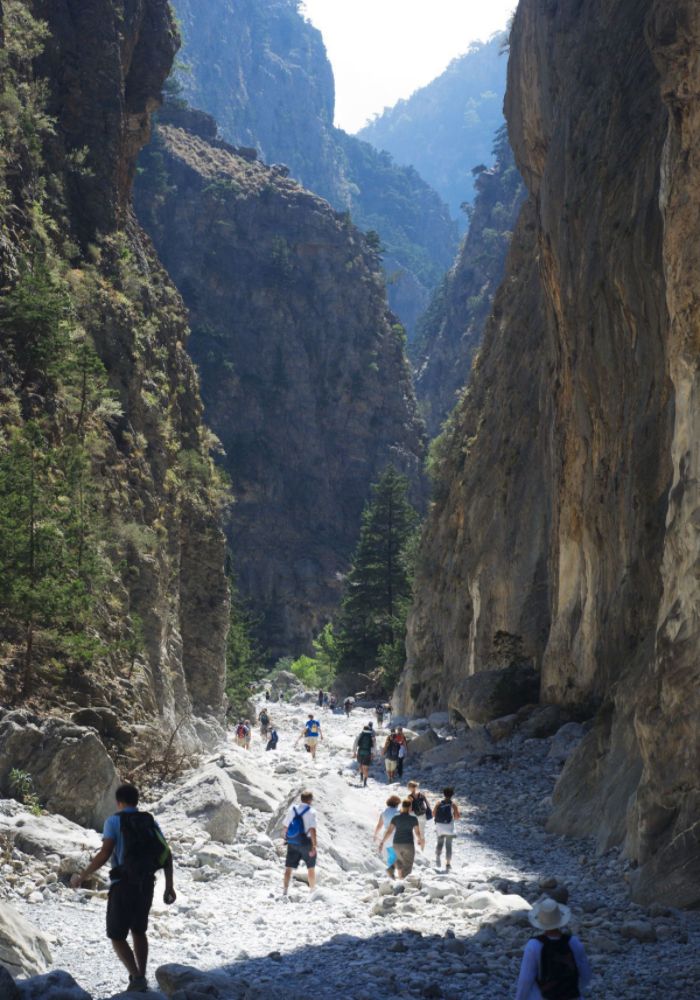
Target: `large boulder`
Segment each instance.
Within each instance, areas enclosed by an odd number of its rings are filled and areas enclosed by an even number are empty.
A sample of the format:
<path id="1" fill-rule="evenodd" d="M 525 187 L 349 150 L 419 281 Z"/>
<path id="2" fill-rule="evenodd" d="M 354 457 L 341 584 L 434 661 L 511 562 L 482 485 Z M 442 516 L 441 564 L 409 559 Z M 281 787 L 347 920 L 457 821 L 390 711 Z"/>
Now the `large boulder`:
<path id="1" fill-rule="evenodd" d="M 543 739 L 552 736 L 565 724 L 571 721 L 571 715 L 566 709 L 557 705 L 551 704 L 536 707 L 522 725 L 520 729 L 521 735 L 525 738 Z"/>
<path id="2" fill-rule="evenodd" d="M 62 858 L 81 856 L 99 849 L 101 842 L 99 835 L 93 830 L 88 830 L 58 815 L 45 815 L 35 816 L 26 812 L 10 810 L 8 816 L 3 807 L 0 811 L 0 834 L 9 838 L 17 848 L 26 854 L 39 858 L 45 858 L 50 855 L 57 855 Z"/>
<path id="3" fill-rule="evenodd" d="M 291 671 L 279 670 L 269 679 L 268 686 L 272 699 L 277 700 L 288 700 L 292 695 L 296 695 L 304 693 L 304 687 L 300 680 Z"/>
<path id="4" fill-rule="evenodd" d="M 91 1000 L 90 994 L 80 987 L 68 973 L 62 970 L 55 970 L 47 974 L 34 977 L 17 983 L 19 1000 Z"/>
<path id="5" fill-rule="evenodd" d="M 450 712 L 458 714 L 470 724 L 482 724 L 515 712 L 524 705 L 539 701 L 539 675 L 529 663 L 515 663 L 503 669 L 481 671 L 466 678 L 453 689 L 449 704 Z"/>
<path id="6" fill-rule="evenodd" d="M 0 902 L 0 965 L 4 966 L 14 977 L 23 976 L 32 976 L 45 971 L 51 963 L 51 955 L 47 939 L 18 912 L 7 903 Z"/>
<path id="7" fill-rule="evenodd" d="M 412 739 L 407 739 L 407 750 L 410 755 L 415 755 L 422 754 L 438 746 L 441 741 L 439 736 L 433 729 L 429 728 L 424 732 Z"/>
<path id="8" fill-rule="evenodd" d="M 0 722 L 0 794 L 11 796 L 10 773 L 15 768 L 30 775 L 40 803 L 49 811 L 59 813 L 81 825 L 100 830 L 107 816 L 114 811 L 114 796 L 119 780 L 114 764 L 95 730 L 56 718 L 40 719 L 20 710 L 4 714 Z"/>
<path id="9" fill-rule="evenodd" d="M 161 818 L 166 836 L 169 826 L 180 831 L 187 826 L 197 826 L 207 832 L 213 840 L 228 844 L 234 843 L 241 815 L 235 788 L 231 779 L 222 769 L 214 764 L 210 764 L 201 770 L 182 780 L 152 807 L 152 811 Z"/>
<path id="10" fill-rule="evenodd" d="M 483 727 L 476 727 L 455 738 L 441 743 L 424 752 L 421 762 L 423 766 L 430 765 L 446 765 L 460 762 L 492 751 L 493 744 Z"/>

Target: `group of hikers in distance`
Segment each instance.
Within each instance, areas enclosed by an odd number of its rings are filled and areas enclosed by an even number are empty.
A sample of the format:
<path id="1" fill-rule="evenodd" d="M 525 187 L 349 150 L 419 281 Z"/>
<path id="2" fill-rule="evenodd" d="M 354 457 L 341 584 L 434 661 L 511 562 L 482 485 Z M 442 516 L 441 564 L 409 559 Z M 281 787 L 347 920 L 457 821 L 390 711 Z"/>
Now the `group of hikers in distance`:
<path id="1" fill-rule="evenodd" d="M 129 991 L 147 992 L 148 924 L 157 870 L 165 871 L 164 901 L 168 906 L 176 900 L 172 854 L 161 829 L 151 814 L 138 810 L 139 792 L 133 784 L 123 784 L 116 791 L 116 812 L 105 821 L 101 848 L 82 871 L 72 876 L 70 884 L 75 889 L 111 859 L 110 883 L 106 917 L 106 933 L 129 976 Z M 411 877 L 417 850 L 425 851 L 427 823 L 435 823 L 435 865 L 440 871 L 444 852 L 446 873 L 451 870 L 460 811 L 453 787 L 444 787 L 441 799 L 432 805 L 416 780 L 410 780 L 405 796 L 390 794 L 378 818 L 373 838 L 389 879 Z M 580 938 L 565 931 L 572 916 L 568 907 L 545 896 L 529 912 L 529 921 L 539 933 L 525 946 L 514 1000 L 580 1000 L 591 979 L 591 970 Z M 283 821 L 282 840 L 285 855 L 282 894 L 287 898 L 294 871 L 304 864 L 309 888 L 313 892 L 317 882 L 318 843 L 317 836 L 318 821 L 313 792 L 307 788 L 289 808 Z M 363 787 L 367 786 L 368 769 L 377 743 L 372 722 L 368 722 L 356 739 L 354 748 Z M 387 734 L 382 750 L 385 762 L 388 780 L 397 780 L 399 757 L 392 748 L 407 745 L 401 726 Z M 320 723 L 311 712 L 298 739 L 303 739 L 313 758 L 323 734 Z M 278 738 L 266 707 L 258 718 L 263 739 Z M 250 749 L 250 721 L 239 721 L 249 732 L 234 730 L 235 742 L 244 750 Z"/>

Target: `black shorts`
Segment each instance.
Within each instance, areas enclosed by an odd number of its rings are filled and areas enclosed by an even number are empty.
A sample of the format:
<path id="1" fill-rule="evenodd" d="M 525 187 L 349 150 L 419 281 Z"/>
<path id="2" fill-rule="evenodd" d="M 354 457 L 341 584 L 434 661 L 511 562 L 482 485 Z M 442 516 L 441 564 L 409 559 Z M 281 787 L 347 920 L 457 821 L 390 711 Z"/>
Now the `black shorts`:
<path id="1" fill-rule="evenodd" d="M 288 868 L 296 869 L 303 860 L 308 870 L 316 867 L 316 853 L 311 858 L 308 853 L 313 849 L 312 844 L 304 845 L 294 845 L 288 844 L 285 865 Z"/>
<path id="2" fill-rule="evenodd" d="M 108 898 L 106 922 L 106 932 L 109 939 L 120 941 L 126 940 L 129 931 L 142 934 L 147 932 L 149 914 L 153 899 L 155 878 L 151 877 L 134 884 L 121 880 L 110 887 Z"/>
<path id="3" fill-rule="evenodd" d="M 371 764 L 372 760 L 372 753 L 366 753 L 358 752 L 357 758 L 360 766 L 367 766 Z"/>

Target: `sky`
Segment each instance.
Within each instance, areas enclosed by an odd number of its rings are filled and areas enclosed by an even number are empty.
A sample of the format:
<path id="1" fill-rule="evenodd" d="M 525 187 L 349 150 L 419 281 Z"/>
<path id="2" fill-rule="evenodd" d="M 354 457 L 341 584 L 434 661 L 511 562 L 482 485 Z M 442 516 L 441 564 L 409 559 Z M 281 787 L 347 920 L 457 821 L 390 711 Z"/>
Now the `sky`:
<path id="1" fill-rule="evenodd" d="M 404 98 L 439 75 L 453 58 L 462 54 L 473 40 L 485 40 L 496 31 L 503 29 L 516 4 L 516 0 L 304 0 L 303 14 L 322 32 L 336 80 L 336 124 L 347 131 L 355 132 L 374 114 Z"/>

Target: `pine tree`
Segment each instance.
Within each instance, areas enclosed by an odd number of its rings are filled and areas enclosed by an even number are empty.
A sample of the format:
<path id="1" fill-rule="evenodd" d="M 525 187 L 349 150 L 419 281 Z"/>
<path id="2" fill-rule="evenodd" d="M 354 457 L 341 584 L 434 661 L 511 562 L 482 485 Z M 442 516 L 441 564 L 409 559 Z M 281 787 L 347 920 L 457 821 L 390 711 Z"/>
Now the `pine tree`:
<path id="1" fill-rule="evenodd" d="M 360 537 L 346 581 L 338 626 L 337 645 L 340 671 L 374 674 L 385 684 L 390 683 L 389 672 L 395 672 L 394 664 L 400 656 L 405 630 L 405 617 L 411 593 L 412 579 L 405 553 L 416 528 L 418 517 L 407 498 L 408 480 L 390 466 L 372 488 L 372 495 L 363 513 Z M 391 662 L 392 671 L 385 669 Z"/>

